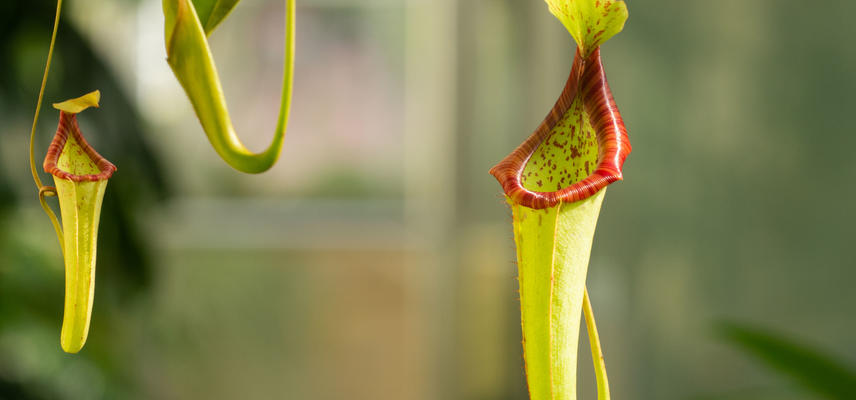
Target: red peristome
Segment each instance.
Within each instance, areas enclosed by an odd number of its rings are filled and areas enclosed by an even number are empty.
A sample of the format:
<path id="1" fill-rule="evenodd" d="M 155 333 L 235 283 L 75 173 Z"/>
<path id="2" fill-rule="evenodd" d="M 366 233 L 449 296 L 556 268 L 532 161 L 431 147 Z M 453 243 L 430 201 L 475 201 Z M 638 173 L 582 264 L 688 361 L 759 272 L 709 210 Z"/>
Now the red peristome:
<path id="1" fill-rule="evenodd" d="M 70 180 L 76 182 L 105 180 L 110 178 L 117 168 L 93 149 L 84 138 L 79 128 L 75 114 L 67 113 L 60 110 L 60 120 L 56 134 L 49 147 L 43 166 L 44 171 L 62 179 Z M 86 174 L 82 175 L 72 174 L 58 168 L 57 163 L 60 155 L 70 134 L 96 165 L 100 172 L 99 174 Z"/>
<path id="2" fill-rule="evenodd" d="M 600 55 L 600 49 L 596 48 L 585 60 L 577 51 L 569 78 L 564 89 L 554 107 L 531 136 L 515 150 L 489 171 L 501 184 L 505 193 L 514 203 L 535 209 L 542 209 L 555 206 L 562 202 L 574 202 L 586 199 L 613 182 L 622 179 L 622 166 L 631 149 L 628 134 L 607 82 Z M 524 188 L 521 181 L 521 175 L 527 162 L 535 151 L 550 135 L 554 127 L 569 110 L 577 94 L 581 95 L 585 110 L 596 133 L 598 144 L 598 162 L 597 169 L 587 177 L 560 190 L 551 192 L 537 192 Z"/>

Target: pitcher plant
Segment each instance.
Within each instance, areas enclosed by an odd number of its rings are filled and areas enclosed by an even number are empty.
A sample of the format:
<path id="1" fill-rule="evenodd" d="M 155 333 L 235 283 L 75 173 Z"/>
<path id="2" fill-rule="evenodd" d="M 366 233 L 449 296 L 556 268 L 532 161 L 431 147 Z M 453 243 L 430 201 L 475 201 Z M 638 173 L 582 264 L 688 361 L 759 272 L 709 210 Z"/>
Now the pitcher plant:
<path id="1" fill-rule="evenodd" d="M 596 372 L 599 399 L 609 399 L 609 393 L 602 353 L 585 285 L 585 281 L 595 228 L 607 185 L 622 178 L 622 166 L 631 149 L 626 129 L 607 83 L 601 59 L 600 46 L 623 28 L 628 14 L 624 1 L 597 0 L 546 0 L 550 11 L 561 21 L 574 38 L 577 47 L 569 78 L 555 105 L 532 135 L 490 171 L 502 186 L 512 210 L 514 235 L 517 249 L 524 357 L 529 393 L 532 400 L 576 400 L 577 349 L 581 314 L 585 314 Z"/>
<path id="2" fill-rule="evenodd" d="M 62 250 L 66 269 L 66 289 L 61 344 L 64 351 L 74 353 L 80 351 L 87 339 L 93 304 L 97 234 L 101 204 L 108 181 L 116 167 L 97 153 L 84 139 L 77 122 L 76 114 L 90 107 L 97 107 L 101 97 L 98 91 L 54 105 L 60 112 L 59 126 L 44 163 L 44 170 L 54 176 L 55 186 L 44 186 L 36 169 L 34 143 L 37 125 L 56 41 L 63 0 L 57 0 L 56 12 L 43 76 L 30 135 L 29 154 L 31 171 L 41 206 L 52 222 Z M 231 123 L 219 77 L 206 39 L 238 4 L 239 0 L 163 0 L 164 30 L 168 63 L 189 99 L 213 148 L 232 167 L 245 173 L 260 173 L 272 167 L 280 155 L 288 119 L 292 89 L 296 0 L 285 0 L 285 50 L 280 111 L 272 143 L 262 153 L 253 153 L 241 143 Z M 58 195 L 62 224 L 45 198 Z"/>
<path id="3" fill-rule="evenodd" d="M 59 200 L 62 223 L 61 239 L 66 273 L 64 314 L 61 335 L 61 345 L 64 351 L 74 354 L 80 350 L 87 339 L 93 305 L 98 228 L 102 203 L 108 180 L 116 170 L 115 166 L 100 155 L 86 141 L 78 125 L 76 114 L 90 107 L 97 107 L 101 93 L 96 91 L 82 97 L 53 105 L 60 111 L 60 121 L 55 137 L 50 145 L 43 165 L 45 171 L 53 176 L 55 184 L 54 191 Z"/>

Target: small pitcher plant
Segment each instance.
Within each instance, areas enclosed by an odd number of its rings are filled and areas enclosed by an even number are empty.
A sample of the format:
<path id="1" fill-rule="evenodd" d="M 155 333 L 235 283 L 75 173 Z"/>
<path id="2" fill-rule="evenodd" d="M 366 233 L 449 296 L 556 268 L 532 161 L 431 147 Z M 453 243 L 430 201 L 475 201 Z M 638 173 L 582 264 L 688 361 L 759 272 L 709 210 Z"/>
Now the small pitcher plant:
<path id="1" fill-rule="evenodd" d="M 598 0 L 546 0 L 550 11 L 564 24 L 578 45 L 569 78 L 556 104 L 532 135 L 490 171 L 501 184 L 512 210 L 518 265 L 525 368 L 530 396 L 533 400 L 570 400 L 576 398 L 577 351 L 581 313 L 585 314 L 596 372 L 599 399 L 609 399 L 609 393 L 602 353 L 585 284 L 594 231 L 607 185 L 622 178 L 621 168 L 631 149 L 626 129 L 607 83 L 600 55 L 600 45 L 621 30 L 628 16 L 624 1 Z"/>
<path id="2" fill-rule="evenodd" d="M 108 180 L 116 170 L 115 166 L 96 152 L 83 137 L 75 116 L 89 107 L 99 107 L 100 92 L 96 90 L 83 96 L 52 105 L 61 112 L 59 124 L 54 138 L 48 149 L 43 165 L 45 171 L 53 176 L 56 187 L 44 185 L 36 169 L 34 144 L 37 125 L 54 49 L 63 0 L 58 0 L 55 19 L 44 73 L 39 93 L 29 141 L 29 163 L 41 206 L 52 222 L 63 254 L 66 276 L 64 312 L 61 333 L 61 347 L 67 353 L 77 353 L 82 349 L 88 336 L 94 296 L 94 284 L 98 229 L 102 202 Z M 59 197 L 62 226 L 46 201 L 46 197 Z"/>
<path id="3" fill-rule="evenodd" d="M 34 125 L 30 143 L 30 162 L 41 205 L 53 223 L 63 255 L 66 275 L 64 311 L 61 332 L 61 347 L 67 353 L 78 353 L 87 340 L 93 304 L 98 231 L 102 203 L 108 181 L 116 170 L 115 166 L 91 147 L 84 137 L 79 127 L 76 115 L 89 107 L 99 107 L 100 91 L 95 91 L 80 97 L 52 105 L 60 112 L 58 128 L 47 152 L 43 165 L 44 171 L 53 176 L 55 186 L 44 186 L 35 170 L 33 147 Z M 46 203 L 46 196 L 58 196 L 62 225 L 52 210 Z"/>
<path id="4" fill-rule="evenodd" d="M 60 112 L 59 126 L 44 163 L 45 172 L 54 175 L 55 187 L 43 185 L 35 166 L 34 139 L 56 40 L 63 0 L 57 0 L 56 13 L 44 72 L 30 135 L 30 167 L 41 205 L 54 226 L 64 257 L 66 273 L 65 307 L 61 335 L 61 348 L 68 353 L 79 353 L 87 339 L 93 305 L 97 235 L 102 201 L 108 180 L 116 169 L 114 165 L 99 155 L 85 140 L 77 123 L 76 114 L 90 107 L 97 107 L 101 97 L 98 91 L 54 105 Z M 265 151 L 254 154 L 241 143 L 231 123 L 222 88 L 208 44 L 207 38 L 238 4 L 239 0 L 163 0 L 167 61 L 188 97 L 213 148 L 232 167 L 245 173 L 261 173 L 272 167 L 280 155 L 287 125 L 292 91 L 295 23 L 295 0 L 286 0 L 285 43 L 281 106 L 273 141 Z M 47 203 L 46 197 L 58 196 L 62 224 Z"/>
<path id="5" fill-rule="evenodd" d="M 97 107 L 101 93 L 96 91 L 82 97 L 53 105 L 60 110 L 60 120 L 57 132 L 49 148 L 44 163 L 44 170 L 54 176 L 56 196 L 59 200 L 62 228 L 61 240 L 66 272 L 66 291 L 63 321 L 61 333 L 61 345 L 64 351 L 76 354 L 83 346 L 88 335 L 94 296 L 94 286 L 98 228 L 102 202 L 108 180 L 116 170 L 115 166 L 100 155 L 89 145 L 83 136 L 77 123 L 76 114 L 90 107 Z"/>

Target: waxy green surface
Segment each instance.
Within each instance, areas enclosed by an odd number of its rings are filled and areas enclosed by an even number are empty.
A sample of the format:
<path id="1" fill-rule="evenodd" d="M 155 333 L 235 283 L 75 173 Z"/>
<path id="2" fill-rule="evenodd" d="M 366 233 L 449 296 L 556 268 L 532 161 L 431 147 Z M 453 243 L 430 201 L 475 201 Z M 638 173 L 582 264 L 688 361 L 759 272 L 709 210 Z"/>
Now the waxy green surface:
<path id="1" fill-rule="evenodd" d="M 108 180 L 86 181 L 76 182 L 54 176 L 54 180 L 61 213 L 63 250 L 66 275 L 65 298 L 63 320 L 61 332 L 61 346 L 64 351 L 71 353 L 78 353 L 85 344 L 88 334 L 91 318 L 94 296 L 98 229 L 103 198 Z M 57 160 L 57 166 L 60 170 L 76 175 L 96 175 L 102 172 L 73 135 L 69 134 Z M 83 96 L 62 102 L 53 104 L 54 108 L 72 114 L 78 113 L 90 107 L 97 107 L 100 100 L 100 91 L 94 91 Z"/>
<path id="2" fill-rule="evenodd" d="M 193 4 L 206 34 L 210 34 L 231 12 L 239 2 L 241 0 L 193 0 Z"/>
<path id="3" fill-rule="evenodd" d="M 605 190 L 602 190 L 593 196 L 575 203 L 563 203 L 558 206 L 541 210 L 537 210 L 512 204 L 515 242 L 517 246 L 522 323 L 526 371 L 531 399 L 576 399 L 576 379 L 578 343 L 585 280 L 594 233 Z"/>
<path id="4" fill-rule="evenodd" d="M 61 346 L 65 352 L 76 353 L 81 350 L 87 339 L 93 305 L 98 231 L 102 202 L 107 184 L 107 180 L 75 182 L 54 177 L 60 206 L 64 244 L 64 257 L 66 272 L 65 302 L 61 335 Z M 72 156 L 69 161 L 74 163 L 78 161 Z"/>

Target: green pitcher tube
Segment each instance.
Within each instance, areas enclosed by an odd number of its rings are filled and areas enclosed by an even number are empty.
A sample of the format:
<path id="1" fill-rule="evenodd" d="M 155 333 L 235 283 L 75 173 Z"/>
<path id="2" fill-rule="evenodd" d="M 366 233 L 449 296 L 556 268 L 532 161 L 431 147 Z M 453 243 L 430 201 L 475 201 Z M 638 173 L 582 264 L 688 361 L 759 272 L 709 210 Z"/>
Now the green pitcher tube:
<path id="1" fill-rule="evenodd" d="M 64 312 L 60 344 L 65 352 L 74 353 L 80 351 L 87 339 L 93 305 L 98 231 L 102 202 L 107 184 L 116 167 L 96 152 L 85 140 L 77 123 L 76 114 L 90 106 L 97 106 L 100 93 L 94 92 L 86 96 L 54 105 L 60 112 L 60 120 L 57 132 L 49 148 L 44 163 L 44 171 L 53 175 L 61 212 L 63 251 L 66 275 Z"/>

